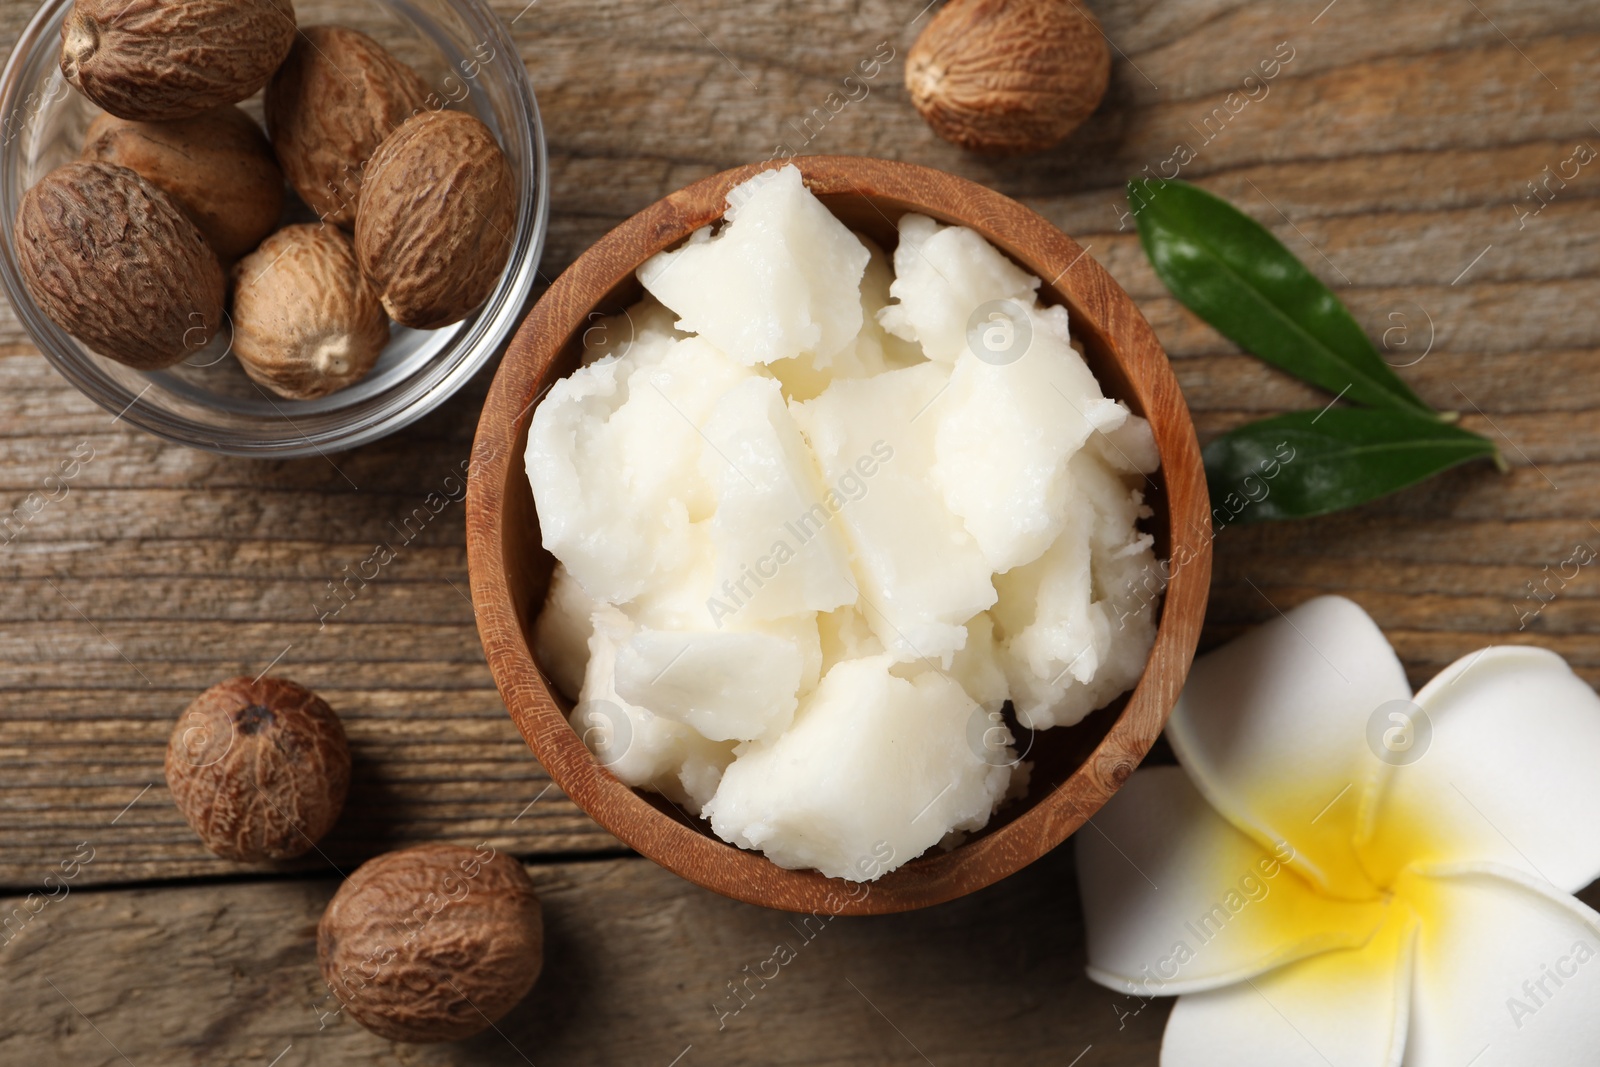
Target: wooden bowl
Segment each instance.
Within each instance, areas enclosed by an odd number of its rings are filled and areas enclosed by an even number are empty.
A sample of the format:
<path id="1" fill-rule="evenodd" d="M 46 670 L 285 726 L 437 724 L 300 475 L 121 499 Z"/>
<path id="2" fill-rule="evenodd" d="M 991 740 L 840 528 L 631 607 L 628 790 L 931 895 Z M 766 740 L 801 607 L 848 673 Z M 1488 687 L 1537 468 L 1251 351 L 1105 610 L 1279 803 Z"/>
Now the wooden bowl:
<path id="1" fill-rule="evenodd" d="M 932 850 L 861 889 L 812 871 L 783 870 L 761 855 L 723 842 L 658 796 L 629 788 L 601 766 L 566 720 L 570 705 L 551 686 L 534 659 L 531 634 L 555 562 L 544 549 L 523 460 L 532 407 L 550 383 L 578 367 L 582 334 L 597 313 L 614 314 L 642 297 L 634 270 L 647 259 L 723 216 L 726 192 L 770 164 L 749 165 L 706 178 L 651 205 L 599 240 L 553 284 L 517 332 L 495 378 L 477 429 L 467 500 L 468 559 L 473 601 L 490 668 L 512 718 L 550 775 L 575 803 L 625 844 L 696 884 L 737 899 L 778 909 L 835 914 L 889 913 L 937 904 L 987 886 L 1039 858 L 1083 825 L 1125 781 L 1161 732 L 1192 662 L 1208 595 L 1212 537 L 1206 485 L 1193 426 L 1165 353 L 1132 300 L 1081 247 L 1030 209 L 972 182 L 919 166 L 864 158 L 812 157 L 794 160 L 812 191 L 843 221 L 892 250 L 899 216 L 912 211 L 976 230 L 1044 283 L 1041 298 L 1067 307 L 1089 363 L 1105 391 L 1151 421 L 1163 465 L 1147 495 L 1156 515 L 1147 523 L 1161 558 L 1175 560 L 1151 657 L 1135 691 L 1077 725 L 1038 732 L 1027 758 L 1034 763 L 1028 796 L 998 811 L 987 829 L 950 852 Z"/>

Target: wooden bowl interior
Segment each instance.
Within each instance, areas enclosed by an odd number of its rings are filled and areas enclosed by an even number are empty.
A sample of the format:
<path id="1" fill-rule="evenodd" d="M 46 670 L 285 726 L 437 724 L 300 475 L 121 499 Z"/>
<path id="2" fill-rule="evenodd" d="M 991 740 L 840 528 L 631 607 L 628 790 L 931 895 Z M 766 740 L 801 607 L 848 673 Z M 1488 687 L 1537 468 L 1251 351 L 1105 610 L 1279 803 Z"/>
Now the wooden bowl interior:
<path id="1" fill-rule="evenodd" d="M 1004 805 L 987 827 L 950 854 L 935 849 L 873 883 L 874 894 L 860 904 L 850 903 L 842 912 L 880 912 L 922 906 L 992 881 L 1038 857 L 1008 858 L 1008 868 L 991 875 L 952 877 L 951 868 L 961 854 L 1033 812 L 1048 798 L 1069 804 L 1044 831 L 1037 827 L 1027 836 L 1059 839 L 1081 824 L 1121 781 L 1096 781 L 1075 801 L 1064 785 L 1089 773 L 1088 762 L 1098 753 L 1113 766 L 1112 777 L 1125 777 L 1156 737 L 1189 662 L 1204 606 L 1203 586 L 1198 601 L 1186 595 L 1178 643 L 1181 660 L 1180 677 L 1159 679 L 1158 692 L 1146 695 L 1145 701 L 1163 702 L 1153 729 L 1147 712 L 1131 737 L 1113 738 L 1133 694 L 1126 694 L 1074 726 L 1035 732 L 1022 731 L 1007 713 L 1019 747 L 1033 766 L 1027 796 Z M 1127 403 L 1135 413 L 1149 417 L 1146 404 L 1101 322 L 1066 287 L 1047 280 L 1058 270 L 1057 282 L 1069 272 L 1029 260 L 1026 250 L 1014 247 L 976 221 L 891 196 L 813 189 L 839 219 L 893 253 L 897 220 L 910 210 L 976 229 L 1027 271 L 1047 279 L 1040 291 L 1042 300 L 1066 306 L 1086 359 L 1107 395 Z M 485 433 L 506 433 L 512 442 L 507 452 L 494 451 L 504 468 L 497 482 L 501 515 L 498 553 L 510 613 L 514 616 L 518 641 L 533 662 L 533 628 L 554 568 L 554 558 L 544 549 L 523 460 L 530 417 L 525 411 L 509 426 L 480 429 L 479 450 L 496 443 Z M 724 851 L 749 874 L 748 860 L 757 858 L 771 874 L 747 890 L 735 879 L 706 877 L 702 864 L 675 865 L 668 856 L 651 857 L 710 888 L 754 902 L 796 910 L 812 910 L 819 885 L 831 884 L 813 871 L 784 871 L 715 837 L 703 820 L 689 816 L 661 795 L 633 789 L 637 801 Z M 592 310 L 560 338 L 547 335 L 534 342 L 551 357 L 532 382 L 534 397 L 579 366 L 584 330 L 598 318 L 620 313 L 643 297 L 643 289 L 630 269 L 585 305 Z M 1172 458 L 1163 439 L 1163 467 L 1146 485 L 1146 499 L 1155 514 L 1141 525 L 1155 537 L 1157 556 L 1169 559 L 1174 542 L 1167 474 Z M 539 665 L 543 696 L 567 716 L 572 706 L 549 681 L 549 672 Z M 1209 540 L 1197 548 L 1195 571 L 1209 578 Z M 1198 473 L 1197 453 L 1182 465 L 1191 498 Z M 538 754 L 537 732 L 514 707 L 512 712 Z M 1193 431 L 1184 409 L 1178 440 L 1193 449 Z M 674 247 L 688 236 L 687 229 L 659 247 Z M 591 811 L 602 823 L 628 840 L 620 827 Z M 616 782 L 591 759 L 595 773 Z M 479 597 L 478 574 L 474 573 L 474 598 Z M 568 725 L 571 743 L 582 744 Z M 787 887 L 774 894 L 768 884 Z M 496 679 L 506 693 L 507 678 Z M 918 886 L 921 879 L 936 888 Z"/>

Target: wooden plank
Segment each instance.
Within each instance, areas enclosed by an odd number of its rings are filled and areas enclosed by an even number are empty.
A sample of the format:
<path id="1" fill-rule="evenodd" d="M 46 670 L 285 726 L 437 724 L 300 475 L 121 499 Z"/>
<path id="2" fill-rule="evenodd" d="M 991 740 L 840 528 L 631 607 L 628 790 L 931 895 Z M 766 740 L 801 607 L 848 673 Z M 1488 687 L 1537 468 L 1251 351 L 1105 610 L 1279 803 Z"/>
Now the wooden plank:
<path id="1" fill-rule="evenodd" d="M 1119 50 L 1107 105 L 1063 148 L 1024 160 L 979 160 L 936 140 L 911 109 L 899 78 L 923 3 L 815 0 L 731 5 L 721 0 L 645 6 L 623 0 L 495 0 L 537 88 L 550 142 L 553 215 L 542 273 L 551 278 L 616 222 L 690 180 L 800 142 L 797 129 L 857 62 L 887 41 L 900 57 L 804 145 L 807 151 L 874 154 L 935 165 L 1013 194 L 1081 239 L 1135 297 L 1168 348 L 1203 438 L 1267 413 L 1326 404 L 1327 398 L 1242 355 L 1169 297 L 1151 271 L 1123 214 L 1122 180 L 1170 157 L 1180 139 L 1200 149 L 1184 171 L 1267 224 L 1337 290 L 1420 394 L 1501 441 L 1512 471 L 1473 466 L 1346 516 L 1220 534 L 1209 645 L 1316 593 L 1342 592 L 1363 602 L 1390 632 L 1415 681 L 1491 641 L 1539 640 L 1565 653 L 1587 680 L 1600 683 L 1600 572 L 1588 567 L 1519 632 L 1529 588 L 1580 541 L 1600 546 L 1600 316 L 1600 168 L 1588 166 L 1531 219 L 1526 184 L 1582 143 L 1600 146 L 1600 86 L 1589 75 L 1600 56 L 1600 10 L 1581 0 L 1479 3 L 1308 0 L 1268 5 L 1229 0 L 1103 1 L 1093 5 Z M 131 432 L 73 391 L 32 350 L 9 308 L 0 308 L 0 520 L 24 507 L 28 520 L 0 548 L 0 886 L 30 887 L 89 830 L 136 801 L 83 878 L 103 884 L 238 871 L 202 852 L 165 797 L 160 766 L 165 733 L 192 695 L 225 675 L 259 672 L 283 652 L 282 671 L 324 691 L 344 715 L 357 748 L 357 789 L 326 851 L 344 865 L 392 844 L 483 835 L 520 855 L 612 850 L 616 844 L 552 789 L 503 714 L 472 630 L 460 504 L 449 503 L 324 628 L 316 613 L 334 582 L 401 526 L 467 455 L 487 376 L 397 438 L 327 459 L 258 464 L 186 451 Z M 1266 95 L 1220 125 L 1213 109 L 1285 41 L 1294 51 Z M 50 475 L 82 444 L 94 453 L 60 498 L 33 509 Z M 13 41 L 34 5 L 0 1 L 0 41 Z"/>
<path id="2" fill-rule="evenodd" d="M 883 1065 L 1057 1063 L 1107 1067 L 1154 1063 L 1168 1003 L 1135 1000 L 1094 985 L 1083 975 L 1083 939 L 1068 848 L 997 886 L 923 913 L 866 919 L 788 916 L 715 897 L 636 857 L 529 867 L 544 904 L 548 946 L 545 971 L 533 993 L 492 1031 L 463 1044 L 401 1047 L 379 1039 L 338 1015 L 317 975 L 314 930 L 335 885 L 331 879 L 70 893 L 42 907 L 0 950 L 8 1009 L 0 1019 L 0 1062 L 116 1067 L 153 1064 L 258 1067 L 373 1065 L 675 1064 Z M 781 943 L 795 956 L 783 966 L 765 964 Z M 27 898 L 0 900 L 0 915 L 10 916 Z M 742 1001 L 729 983 L 747 983 Z"/>
<path id="3" fill-rule="evenodd" d="M 1108 1067 L 1154 1064 L 1170 1000 L 1140 1001 L 1091 984 L 1083 974 L 1083 933 L 1069 848 L 1058 850 L 1005 882 L 953 903 L 915 913 L 866 919 L 788 916 L 716 898 L 636 857 L 528 867 L 544 902 L 548 947 L 544 974 L 532 994 L 489 1034 L 447 1046 L 395 1046 L 338 1015 L 316 973 L 314 928 L 337 883 L 331 878 L 95 892 L 78 888 L 114 827 L 100 826 L 60 860 L 94 856 L 76 880 L 50 882 L 49 892 L 0 900 L 0 915 L 13 919 L 0 950 L 10 1008 L 0 1019 L 0 1058 L 9 1063 L 70 1063 L 84 1067 L 161 1063 L 218 1067 L 476 1064 L 725 1064 L 821 1065 L 1082 1063 Z M 795 957 L 781 966 L 765 964 L 782 943 Z M 1600 885 L 1583 897 L 1600 904 Z"/>
<path id="4" fill-rule="evenodd" d="M 1087 982 L 1069 848 L 973 897 L 915 915 L 833 922 L 721 1029 L 714 1004 L 779 941 L 800 943 L 790 918 L 719 899 L 629 856 L 553 788 L 509 723 L 481 660 L 469 601 L 460 503 L 449 503 L 323 626 L 329 586 L 396 532 L 467 454 L 487 376 L 401 436 L 329 459 L 254 464 L 173 448 L 117 425 L 45 366 L 8 307 L 0 306 L 0 522 L 23 507 L 27 521 L 0 538 L 0 886 L 26 895 L 86 840 L 96 851 L 71 890 L 0 946 L 8 1010 L 0 1016 L 0 1062 L 93 1064 L 653 1063 L 1153 1065 L 1167 1004 L 1144 1008 Z M 924 0 L 633 3 L 629 0 L 495 0 L 537 88 L 550 142 L 553 212 L 542 272 L 549 279 L 618 221 L 685 183 L 787 146 L 913 160 L 965 175 L 1020 199 L 1081 240 L 1137 300 L 1167 347 L 1204 439 L 1247 420 L 1329 399 L 1243 355 L 1170 298 L 1150 269 L 1123 213 L 1122 181 L 1189 142 L 1199 150 L 1182 174 L 1229 198 L 1273 230 L 1337 291 L 1420 394 L 1501 442 L 1512 471 L 1473 466 L 1345 516 L 1219 533 L 1208 646 L 1321 592 L 1354 596 L 1385 626 L 1415 684 L 1486 643 L 1536 641 L 1562 652 L 1587 681 L 1600 686 L 1600 569 L 1552 587 L 1547 575 L 1581 543 L 1600 548 L 1600 167 L 1587 167 L 1533 217 L 1527 184 L 1583 143 L 1600 147 L 1600 10 L 1582 0 L 1389 1 L 1093 0 L 1118 54 L 1107 104 L 1065 147 L 1027 160 L 983 161 L 937 141 L 911 109 L 899 79 Z M 540 988 L 494 1033 L 459 1046 L 401 1049 L 336 1019 L 322 1027 L 312 931 L 340 870 L 382 850 L 424 840 L 482 841 L 524 857 L 590 856 L 530 868 L 549 909 L 550 959 Z M 318 856 L 258 870 L 209 858 L 172 807 L 160 778 L 166 735 L 189 698 L 224 675 L 259 672 L 282 653 L 277 669 L 323 691 L 346 719 L 356 759 L 350 806 Z M 898 53 L 867 94 L 808 137 L 801 126 L 854 65 L 885 41 Z M 1216 110 L 1283 43 L 1295 53 L 1264 98 L 1221 121 Z M 36 4 L 0 0 L 0 42 L 13 41 Z M 45 481 L 81 445 L 94 454 L 61 496 Z M 203 876 L 208 885 L 97 889 Z M 318 20 L 321 0 L 300 0 L 303 19 Z"/>

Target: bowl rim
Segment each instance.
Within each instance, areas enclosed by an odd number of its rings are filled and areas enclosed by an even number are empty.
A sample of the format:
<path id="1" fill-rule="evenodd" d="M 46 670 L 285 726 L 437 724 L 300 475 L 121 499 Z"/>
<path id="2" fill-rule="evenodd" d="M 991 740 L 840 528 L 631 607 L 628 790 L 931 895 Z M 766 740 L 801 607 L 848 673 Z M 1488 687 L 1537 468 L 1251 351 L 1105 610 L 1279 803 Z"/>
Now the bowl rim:
<path id="1" fill-rule="evenodd" d="M 933 905 L 981 889 L 1035 861 L 1084 824 L 1131 774 L 1161 733 L 1193 659 L 1208 598 L 1211 563 L 1210 506 L 1194 427 L 1166 354 L 1134 302 L 1086 250 L 1030 208 L 974 182 L 915 164 L 849 156 L 810 156 L 743 165 L 697 181 L 635 214 L 591 246 L 552 285 L 517 331 L 491 385 L 475 436 L 466 501 L 468 568 L 478 627 L 491 671 L 511 718 L 551 777 L 576 805 L 625 844 L 686 879 L 730 898 L 781 910 L 838 914 L 884 914 Z M 1170 558 L 1183 561 L 1172 568 L 1154 646 L 1138 683 L 1105 736 L 1066 780 L 1009 822 L 946 853 L 932 850 L 883 876 L 859 897 L 854 883 L 778 866 L 758 852 L 743 850 L 668 817 L 602 766 L 567 722 L 533 656 L 507 580 L 505 521 L 507 493 L 531 494 L 520 457 L 532 411 L 550 370 L 609 291 L 626 280 L 643 260 L 723 215 L 726 192 L 757 172 L 793 163 L 814 192 L 865 195 L 876 202 L 971 226 L 1035 275 L 1041 262 L 1066 265 L 1040 291 L 1073 306 L 1102 333 L 1157 432 L 1167 492 Z"/>
<path id="2" fill-rule="evenodd" d="M 347 410 L 310 416 L 279 407 L 295 403 L 261 392 L 281 418 L 281 433 L 247 432 L 216 426 L 143 402 L 155 380 L 138 390 L 113 387 L 104 376 L 92 372 L 78 342 L 38 309 L 21 278 L 13 246 L 15 219 L 0 217 L 0 285 L 30 343 L 75 389 L 111 415 L 165 441 L 221 455 L 278 460 L 322 456 L 359 447 L 387 437 L 431 413 L 473 379 L 501 350 L 523 317 L 536 282 L 548 228 L 550 201 L 547 144 L 531 79 L 508 28 L 484 0 L 451 0 L 454 12 L 512 62 L 502 63 L 512 113 L 508 118 L 528 139 L 525 156 L 531 188 L 521 196 L 508 264 L 490 297 L 465 323 L 466 329 L 449 341 L 450 358 L 395 383 L 388 391 Z M 9 120 L 24 110 L 22 72 L 42 50 L 55 48 L 55 26 L 74 0 L 45 0 L 25 25 L 0 71 L 0 114 Z M 20 129 L 0 141 L 0 189 L 8 188 L 18 161 L 9 139 L 26 140 Z M 394 4 L 407 19 L 408 3 Z"/>

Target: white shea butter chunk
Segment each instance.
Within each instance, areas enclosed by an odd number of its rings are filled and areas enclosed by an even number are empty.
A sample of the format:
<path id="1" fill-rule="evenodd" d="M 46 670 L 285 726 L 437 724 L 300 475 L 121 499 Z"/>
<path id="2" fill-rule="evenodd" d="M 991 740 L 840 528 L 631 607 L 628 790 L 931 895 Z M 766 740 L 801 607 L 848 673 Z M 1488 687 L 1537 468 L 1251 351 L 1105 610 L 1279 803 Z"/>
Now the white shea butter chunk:
<path id="1" fill-rule="evenodd" d="M 1117 430 L 1130 415 L 1124 406 L 1107 398 L 1081 356 L 1069 346 L 1064 309 L 1024 310 L 1015 303 L 1006 314 L 1016 319 L 993 326 L 1011 330 L 1014 349 L 996 356 L 981 349 L 964 351 L 956 358 L 949 389 L 931 411 L 937 422 L 934 480 L 942 489 L 948 509 L 962 519 L 996 574 L 1037 559 L 1060 533 L 1068 505 L 1067 461 L 1097 432 Z"/>
<path id="2" fill-rule="evenodd" d="M 748 379 L 750 372 L 701 338 L 689 338 L 675 342 L 658 364 L 640 367 L 629 377 L 629 397 L 612 421 L 628 463 L 612 477 L 649 498 L 667 496 L 682 501 L 692 521 L 698 522 L 715 508 L 714 488 L 701 476 L 699 460 L 704 449 L 704 424 L 723 395 L 737 384 Z M 637 518 L 626 507 L 612 522 L 631 523 Z"/>
<path id="3" fill-rule="evenodd" d="M 641 345 L 626 355 L 600 360 L 555 383 L 533 415 L 525 459 L 545 545 L 597 601 L 625 603 L 682 565 L 689 550 L 689 526 L 710 513 L 716 501 L 711 487 L 699 473 L 703 439 L 700 427 L 723 392 L 751 373 L 699 338 L 670 341 L 657 362 L 637 367 L 633 360 Z"/>
<path id="4" fill-rule="evenodd" d="M 687 726 L 624 700 L 616 691 L 614 683 L 618 650 L 634 635 L 635 626 L 619 609 L 603 605 L 595 612 L 582 692 L 569 721 L 602 765 L 627 785 L 654 790 L 698 813 L 712 796 L 723 771 L 733 758 L 733 744 L 712 742 Z"/>
<path id="5" fill-rule="evenodd" d="M 858 234 L 858 238 L 869 251 L 870 257 L 860 285 L 860 298 L 863 311 L 863 325 L 854 345 L 857 356 L 853 361 L 847 357 L 851 351 L 848 346 L 834 362 L 835 376 L 866 376 L 850 373 L 857 367 L 872 373 L 925 361 L 926 357 L 917 343 L 889 333 L 878 320 L 879 313 L 893 302 L 892 289 L 895 275 L 891 259 L 875 242 Z"/>
<path id="6" fill-rule="evenodd" d="M 1100 430 L 1089 439 L 1088 446 L 1109 468 L 1121 474 L 1149 475 L 1160 467 L 1159 451 L 1149 422 L 1142 417 L 1130 415 L 1120 425 Z"/>
<path id="7" fill-rule="evenodd" d="M 824 673 L 841 661 L 881 655 L 886 651 L 860 609 L 852 606 L 817 615 L 817 619 L 822 655 L 822 668 Z"/>
<path id="8" fill-rule="evenodd" d="M 702 453 L 702 467 L 718 498 L 709 526 L 716 561 L 716 591 L 707 613 L 719 629 L 736 616 L 765 620 L 834 609 L 854 602 L 856 595 L 850 573 L 847 549 L 835 523 L 810 524 L 806 518 L 825 508 L 817 465 L 802 440 L 775 378 L 750 378 L 724 393 L 706 423 L 705 435 L 712 447 Z"/>
<path id="9" fill-rule="evenodd" d="M 719 632 L 759 633 L 778 638 L 798 651 L 801 662 L 799 696 L 809 693 L 816 686 L 822 670 L 821 640 L 815 612 L 774 619 L 758 619 L 735 608 L 730 615 L 720 589 L 714 584 L 718 561 L 709 521 L 698 524 L 691 530 L 691 549 L 684 567 L 626 606 L 628 617 L 640 628 L 685 634 L 713 634 Z"/>
<path id="10" fill-rule="evenodd" d="M 581 335 L 583 349 L 582 364 L 587 365 L 609 357 L 629 359 L 634 367 L 658 364 L 674 342 L 688 336 L 675 328 L 675 315 L 647 294 L 639 303 L 614 316 L 591 315 Z"/>
<path id="11" fill-rule="evenodd" d="M 1024 272 L 974 231 L 963 227 L 943 226 L 928 217 L 909 213 L 899 223 L 899 243 L 894 255 L 895 278 L 890 291 L 896 302 L 880 312 L 879 321 L 890 334 L 919 344 L 928 359 L 950 363 L 968 348 L 969 323 L 981 307 L 1006 300 L 1021 308 L 1033 307 L 1040 281 Z"/>
<path id="12" fill-rule="evenodd" d="M 1012 768 L 985 761 L 968 740 L 976 708 L 959 686 L 935 671 L 924 671 L 910 681 L 890 674 L 891 658 L 880 656 L 836 664 L 800 709 L 792 726 L 773 742 L 746 748 L 726 771 L 704 813 L 718 835 L 745 848 L 760 849 L 779 866 L 816 869 L 828 876 L 863 881 L 863 860 L 892 850 L 891 869 L 924 852 L 952 830 L 982 828 L 1007 787 Z"/>
<path id="13" fill-rule="evenodd" d="M 599 606 L 571 575 L 564 565 L 558 563 L 554 570 L 544 604 L 534 626 L 534 652 L 541 667 L 550 677 L 560 692 L 570 700 L 576 700 L 581 690 L 588 659 L 588 642 L 593 631 L 592 616 Z"/>
<path id="14" fill-rule="evenodd" d="M 918 345 L 888 333 L 877 321 L 878 313 L 889 304 L 893 273 L 889 259 L 878 245 L 857 233 L 857 237 L 868 250 L 870 257 L 860 284 L 860 302 L 863 318 L 861 330 L 853 340 L 826 360 L 808 353 L 771 363 L 769 369 L 781 383 L 787 398 L 802 401 L 816 398 L 834 379 L 868 377 L 886 370 L 922 362 L 924 358 Z"/>
<path id="15" fill-rule="evenodd" d="M 998 712 L 1010 697 L 1010 691 L 1001 650 L 996 634 L 992 617 L 987 613 L 981 613 L 966 623 L 968 635 L 965 646 L 955 656 L 948 673 L 976 703 L 987 711 Z"/>
<path id="16" fill-rule="evenodd" d="M 860 380 L 838 380 L 815 400 L 793 406 L 795 417 L 814 450 L 827 483 L 836 487 L 837 515 L 850 546 L 864 615 L 885 648 L 898 660 L 926 659 L 948 666 L 951 655 L 966 643 L 965 621 L 996 602 L 990 567 L 976 541 L 947 507 L 931 476 L 937 420 L 932 412 L 949 384 L 950 366 L 927 362 Z"/>
<path id="17" fill-rule="evenodd" d="M 1142 509 L 1141 495 L 1087 449 L 1073 458 L 1068 473 L 1076 498 L 1063 532 L 1039 560 L 995 578 L 1001 599 L 991 612 L 1002 638 L 1000 656 L 1020 723 L 1032 729 L 1074 724 L 1137 683 L 1154 641 L 1161 574 L 1148 535 L 1139 534 L 1133 523 Z"/>
<path id="18" fill-rule="evenodd" d="M 680 249 L 657 254 L 639 268 L 638 277 L 648 291 L 679 316 L 678 328 L 701 336 L 746 365 L 757 365 L 812 352 L 823 364 L 856 337 L 862 326 L 859 285 L 870 254 L 857 238 L 805 188 L 799 170 L 791 165 L 766 173 L 735 189 L 729 199 L 728 220 L 718 234 L 695 238 Z"/>
<path id="19" fill-rule="evenodd" d="M 802 652 L 795 642 L 767 633 L 686 633 L 639 629 L 616 651 L 615 690 L 625 700 L 686 726 L 712 741 L 746 741 L 774 736 L 789 726 L 795 710 L 804 668 Z"/>

